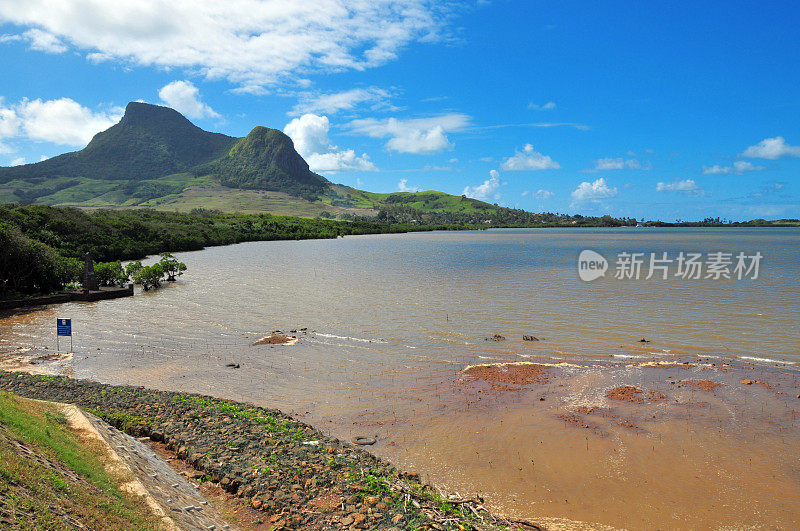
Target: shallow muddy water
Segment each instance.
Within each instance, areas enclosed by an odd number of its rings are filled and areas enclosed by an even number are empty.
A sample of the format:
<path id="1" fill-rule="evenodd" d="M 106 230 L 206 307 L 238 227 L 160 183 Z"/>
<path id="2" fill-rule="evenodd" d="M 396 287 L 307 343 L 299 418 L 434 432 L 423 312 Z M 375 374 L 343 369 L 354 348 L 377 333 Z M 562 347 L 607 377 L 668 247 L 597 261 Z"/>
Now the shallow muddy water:
<path id="1" fill-rule="evenodd" d="M 6 365 L 109 382 L 205 393 L 277 407 L 344 439 L 359 435 L 378 436 L 371 450 L 453 492 L 482 495 L 496 509 L 542 522 L 635 528 L 796 527 L 800 524 L 800 409 L 798 374 L 800 367 L 800 229 L 545 229 L 368 236 L 319 241 L 250 243 L 180 254 L 189 272 L 172 286 L 126 299 L 54 306 L 0 318 L 0 348 Z M 671 263 L 668 278 L 647 277 L 647 262 L 639 279 L 614 279 L 616 255 L 622 251 L 677 257 L 680 252 L 762 253 L 758 279 L 683 279 Z M 584 283 L 578 276 L 578 254 L 592 248 L 611 262 L 604 278 Z M 73 318 L 74 354 L 55 357 L 55 317 Z M 251 346 L 255 340 L 274 330 L 297 330 L 298 344 Z M 494 365 L 508 362 L 536 362 L 541 378 L 518 377 L 519 365 Z M 632 402 L 608 398 L 609 389 L 633 385 Z M 466 366 L 489 363 L 491 371 L 463 372 Z M 686 381 L 723 383 L 710 391 Z"/>

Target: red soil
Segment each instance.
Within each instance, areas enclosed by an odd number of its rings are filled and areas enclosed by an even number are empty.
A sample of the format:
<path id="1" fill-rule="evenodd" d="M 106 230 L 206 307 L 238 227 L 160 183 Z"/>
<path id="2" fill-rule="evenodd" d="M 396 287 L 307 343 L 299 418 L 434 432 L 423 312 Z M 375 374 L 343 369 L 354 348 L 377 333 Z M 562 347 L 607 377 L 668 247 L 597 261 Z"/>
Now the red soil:
<path id="1" fill-rule="evenodd" d="M 282 344 L 287 343 L 291 341 L 296 338 L 288 336 L 281 334 L 273 333 L 269 335 L 256 341 L 253 345 L 275 344 Z"/>
<path id="2" fill-rule="evenodd" d="M 682 383 L 684 383 L 698 388 L 705 391 L 713 391 L 717 387 L 723 386 L 725 384 L 715 382 L 708 380 L 696 380 L 692 381 L 686 381 Z"/>
<path id="3" fill-rule="evenodd" d="M 566 423 L 574 425 L 583 428 L 588 429 L 593 428 L 577 415 L 573 414 L 564 414 L 559 414 L 558 418 L 562 420 Z"/>
<path id="4" fill-rule="evenodd" d="M 607 397 L 614 400 L 626 401 L 634 403 L 641 404 L 643 401 L 640 395 L 643 391 L 642 390 L 632 386 L 622 386 L 609 390 L 606 394 Z"/>
<path id="5" fill-rule="evenodd" d="M 667 398 L 667 396 L 655 390 L 650 390 L 647 395 L 649 401 L 658 401 L 663 400 Z"/>
<path id="6" fill-rule="evenodd" d="M 549 368 L 543 365 L 528 363 L 523 364 L 476 365 L 465 368 L 464 373 L 472 377 L 486 381 L 495 384 L 500 384 L 523 385 L 533 383 L 544 383 L 548 381 L 549 375 Z"/>

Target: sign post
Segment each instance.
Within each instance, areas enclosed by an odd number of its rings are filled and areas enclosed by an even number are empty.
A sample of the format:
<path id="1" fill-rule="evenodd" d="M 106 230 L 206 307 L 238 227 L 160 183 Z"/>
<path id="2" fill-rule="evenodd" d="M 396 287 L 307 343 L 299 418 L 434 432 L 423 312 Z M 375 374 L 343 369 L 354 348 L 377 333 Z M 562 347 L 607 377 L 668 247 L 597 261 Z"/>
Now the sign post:
<path id="1" fill-rule="evenodd" d="M 57 350 L 60 350 L 60 340 L 59 342 L 61 336 L 70 336 L 70 352 L 72 352 L 72 342 L 71 323 L 71 319 L 67 318 L 57 318 Z"/>

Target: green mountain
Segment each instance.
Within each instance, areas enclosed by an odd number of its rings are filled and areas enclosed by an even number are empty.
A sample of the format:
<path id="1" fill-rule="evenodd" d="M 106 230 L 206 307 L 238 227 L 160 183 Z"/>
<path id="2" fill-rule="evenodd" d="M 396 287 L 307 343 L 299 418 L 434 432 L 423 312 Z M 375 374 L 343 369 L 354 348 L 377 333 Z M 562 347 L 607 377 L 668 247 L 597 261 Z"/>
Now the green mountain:
<path id="1" fill-rule="evenodd" d="M 433 213 L 458 215 L 467 220 L 479 222 L 503 209 L 484 202 L 437 192 L 377 194 L 332 183 L 312 171 L 295 149 L 292 140 L 280 130 L 257 126 L 243 139 L 202 130 L 173 109 L 134 101 L 127 105 L 123 118 L 108 130 L 98 133 L 84 149 L 54 157 L 42 162 L 14 167 L 0 167 L 0 201 L 95 208 L 148 207 L 163 210 L 187 211 L 198 208 L 226 211 L 265 212 L 313 217 L 342 217 L 388 215 L 410 220 Z"/>
<path id="2" fill-rule="evenodd" d="M 0 168 L 0 183 L 16 178 L 86 178 L 104 180 L 143 180 L 186 171 L 198 165 L 215 159 L 223 155 L 236 143 L 237 139 L 222 134 L 203 131 L 173 109 L 144 103 L 132 102 L 127 105 L 125 113 L 120 122 L 105 131 L 98 133 L 83 150 L 64 154 L 38 163 L 8 168 Z"/>
<path id="3" fill-rule="evenodd" d="M 215 174 L 222 185 L 232 188 L 264 190 L 283 192 L 313 200 L 327 189 L 329 182 L 324 178 L 312 172 L 304 159 L 295 151 L 292 140 L 285 134 L 279 130 L 258 126 L 245 137 L 237 141 L 226 154 L 217 160 L 201 166 L 193 170 L 196 175 Z"/>

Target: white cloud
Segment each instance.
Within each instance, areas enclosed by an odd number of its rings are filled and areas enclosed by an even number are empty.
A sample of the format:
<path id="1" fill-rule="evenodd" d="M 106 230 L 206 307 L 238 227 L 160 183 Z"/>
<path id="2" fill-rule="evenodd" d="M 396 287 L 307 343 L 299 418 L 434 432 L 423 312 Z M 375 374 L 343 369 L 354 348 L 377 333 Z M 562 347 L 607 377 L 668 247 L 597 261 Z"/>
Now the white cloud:
<path id="1" fill-rule="evenodd" d="M 13 42 L 17 42 L 23 40 L 22 36 L 18 35 L 10 34 L 3 34 L 1 35 L 0 36 L 0 43 Z"/>
<path id="2" fill-rule="evenodd" d="M 541 199 L 549 199 L 555 196 L 556 195 L 552 192 L 547 190 L 541 189 L 534 194 L 534 198 Z"/>
<path id="3" fill-rule="evenodd" d="M 687 179 L 670 182 L 671 183 L 658 182 L 656 186 L 656 191 L 660 192 L 667 191 L 685 192 L 688 195 L 703 195 L 702 189 L 691 179 Z"/>
<path id="4" fill-rule="evenodd" d="M 757 166 L 747 161 L 735 161 L 732 166 L 726 166 L 714 165 L 709 167 L 703 166 L 703 174 L 742 174 L 746 172 L 765 170 L 765 166 Z"/>
<path id="5" fill-rule="evenodd" d="M 749 147 L 739 156 L 753 158 L 760 158 L 774 160 L 783 157 L 800 157 L 800 146 L 792 146 L 786 143 L 785 139 L 778 135 L 777 137 L 765 139 L 755 145 Z"/>
<path id="6" fill-rule="evenodd" d="M 559 164 L 548 156 L 542 154 L 534 150 L 532 144 L 526 144 L 521 152 L 517 151 L 515 155 L 506 159 L 501 165 L 501 169 L 509 171 L 526 170 L 535 170 L 556 169 L 561 168 Z"/>
<path id="7" fill-rule="evenodd" d="M 461 131 L 469 125 L 470 121 L 469 115 L 455 113 L 427 118 L 421 118 L 402 120 L 391 118 L 384 120 L 378 120 L 373 118 L 353 120 L 347 125 L 352 132 L 362 134 L 376 138 L 389 138 L 386 148 L 399 152 L 420 154 L 441 151 L 452 147 L 445 133 Z"/>
<path id="8" fill-rule="evenodd" d="M 644 165 L 639 161 L 635 159 L 624 159 L 620 157 L 618 158 L 603 158 L 595 160 L 595 166 L 594 170 L 598 171 L 613 170 L 629 169 L 650 170 L 650 165 Z"/>
<path id="9" fill-rule="evenodd" d="M 403 192 L 418 192 L 420 189 L 416 186 L 408 186 L 408 179 L 401 179 L 398 183 L 397 188 L 398 186 L 398 191 Z"/>
<path id="10" fill-rule="evenodd" d="M 320 116 L 313 114 L 306 114 L 293 120 L 285 126 L 284 132 L 292 138 L 296 150 L 304 157 L 316 153 L 327 151 L 330 144 L 328 137 L 328 133 L 330 126 L 329 119 L 325 116 Z"/>
<path id="11" fill-rule="evenodd" d="M 104 53 L 94 52 L 86 55 L 86 59 L 90 62 L 94 64 L 98 64 L 104 62 L 113 60 L 113 57 Z"/>
<path id="12" fill-rule="evenodd" d="M 775 182 L 770 184 L 761 186 L 759 191 L 749 193 L 750 197 L 760 197 L 772 195 L 777 194 L 784 188 L 784 184 L 780 182 Z"/>
<path id="13" fill-rule="evenodd" d="M 533 103 L 529 103 L 528 108 L 534 110 L 552 110 L 556 108 L 556 106 L 555 102 L 551 101 L 541 105 Z"/>
<path id="14" fill-rule="evenodd" d="M 588 201 L 593 202 L 597 202 L 603 199 L 614 197 L 618 194 L 618 189 L 609 187 L 604 177 L 600 178 L 591 183 L 587 182 L 583 182 L 571 193 L 571 197 L 577 202 Z"/>
<path id="15" fill-rule="evenodd" d="M 160 89 L 158 93 L 161 100 L 171 107 L 189 118 L 200 119 L 208 117 L 211 118 L 218 118 L 221 116 L 209 106 L 200 100 L 199 90 L 194 84 L 189 81 L 185 81 L 177 80 L 170 83 Z"/>
<path id="16" fill-rule="evenodd" d="M 499 173 L 495 170 L 490 170 L 490 178 L 479 185 L 474 187 L 466 186 L 461 195 L 484 201 L 498 200 L 501 196 L 498 191 L 502 183 L 501 184 Z"/>
<path id="17" fill-rule="evenodd" d="M 358 88 L 336 93 L 313 95 L 302 95 L 303 100 L 293 107 L 290 115 L 300 115 L 308 113 L 321 114 L 332 114 L 344 110 L 351 110 L 361 103 L 370 103 L 373 110 L 388 106 L 388 100 L 391 96 L 388 91 L 375 87 L 368 88 Z"/>
<path id="18" fill-rule="evenodd" d="M 17 166 L 25 164 L 25 158 L 23 157 L 19 157 L 14 159 L 9 163 L 9 166 Z"/>
<path id="19" fill-rule="evenodd" d="M 66 52 L 68 48 L 62 41 L 52 34 L 38 29 L 30 29 L 22 34 L 22 37 L 29 41 L 31 49 L 48 53 L 59 54 Z"/>
<path id="20" fill-rule="evenodd" d="M 435 126 L 434 128 L 426 130 L 414 130 L 402 133 L 402 135 L 391 138 L 387 143 L 387 147 L 398 152 L 409 153 L 418 153 L 435 152 L 452 147 L 447 138 L 444 130 L 442 126 Z"/>
<path id="21" fill-rule="evenodd" d="M 376 171 L 377 168 L 366 153 L 358 157 L 352 148 L 341 151 L 333 151 L 325 153 L 315 153 L 308 156 L 306 160 L 313 171 L 324 172 L 351 171 Z M 336 150 L 336 145 L 331 148 Z"/>
<path id="22" fill-rule="evenodd" d="M 353 171 L 373 171 L 377 169 L 366 153 L 358 157 L 352 149 L 339 150 L 337 146 L 331 144 L 328 135 L 330 124 L 327 116 L 320 116 L 308 113 L 294 119 L 285 126 L 284 131 L 292 140 L 298 153 L 305 158 L 312 170 L 322 172 Z"/>
<path id="23" fill-rule="evenodd" d="M 68 98 L 44 101 L 40 99 L 31 100 L 23 99 L 18 104 L 7 107 L 0 107 L 0 138 L 24 137 L 36 141 L 43 141 L 72 146 L 85 146 L 95 134 L 112 126 L 121 118 L 123 110 L 118 108 L 105 112 L 101 111 L 95 112 Z"/>
<path id="24" fill-rule="evenodd" d="M 278 0 L 240 0 L 233 2 L 202 0 L 169 2 L 164 0 L 139 0 L 135 2 L 115 2 L 92 0 L 9 0 L 0 3 L 0 21 L 38 30 L 88 53 L 100 53 L 124 62 L 162 68 L 179 68 L 200 72 L 211 79 L 226 79 L 243 87 L 258 87 L 275 82 L 284 75 L 318 71 L 364 70 L 395 59 L 402 48 L 414 41 L 432 42 L 445 39 L 447 19 L 452 10 L 450 5 L 421 0 L 322 0 L 314 2 L 289 2 Z"/>
<path id="25" fill-rule="evenodd" d="M 0 139 L 12 137 L 17 136 L 20 125 L 20 120 L 16 113 L 13 109 L 0 107 Z M 2 100 L 0 100 L 0 105 L 2 104 Z"/>

